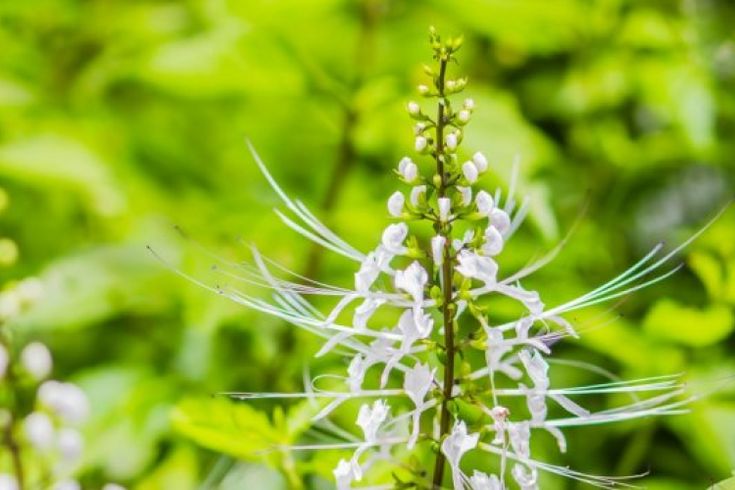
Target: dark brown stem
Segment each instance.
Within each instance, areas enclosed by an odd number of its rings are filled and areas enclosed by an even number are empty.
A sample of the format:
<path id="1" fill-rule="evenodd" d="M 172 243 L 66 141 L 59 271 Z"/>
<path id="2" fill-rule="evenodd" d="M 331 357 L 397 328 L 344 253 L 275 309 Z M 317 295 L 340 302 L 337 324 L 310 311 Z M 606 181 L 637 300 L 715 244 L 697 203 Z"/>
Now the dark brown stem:
<path id="1" fill-rule="evenodd" d="M 12 402 L 9 407 L 10 417 L 5 428 L 4 437 L 5 444 L 10 452 L 13 468 L 19 490 L 24 490 L 25 486 L 25 475 L 21 457 L 21 448 L 18 442 L 15 438 L 14 431 L 15 423 L 16 419 L 15 414 L 17 410 L 17 404 L 15 392 L 13 391 L 16 384 L 16 375 L 13 365 L 13 360 L 9 358 L 6 375 L 6 381 L 12 398 Z M 12 352 L 7 345 L 3 345 L 8 353 Z"/>
<path id="2" fill-rule="evenodd" d="M 444 373 L 444 387 L 440 418 L 440 438 L 449 433 L 450 424 L 450 414 L 448 405 L 452 398 L 452 392 L 454 384 L 454 369 L 455 347 L 453 322 L 452 295 L 452 264 L 453 258 L 451 254 L 451 224 L 441 224 L 440 234 L 445 237 L 441 275 L 442 279 L 443 296 L 442 311 L 445 343 L 446 361 Z M 446 197 L 447 177 L 444 166 L 444 137 L 445 113 L 444 83 L 446 71 L 447 61 L 443 58 L 440 62 L 440 71 L 437 84 L 437 88 L 439 92 L 439 101 L 436 125 L 436 156 L 437 172 L 441 179 L 438 193 L 438 197 Z M 445 462 L 445 455 L 439 449 L 435 462 L 432 488 L 437 489 L 441 488 L 444 474 Z"/>

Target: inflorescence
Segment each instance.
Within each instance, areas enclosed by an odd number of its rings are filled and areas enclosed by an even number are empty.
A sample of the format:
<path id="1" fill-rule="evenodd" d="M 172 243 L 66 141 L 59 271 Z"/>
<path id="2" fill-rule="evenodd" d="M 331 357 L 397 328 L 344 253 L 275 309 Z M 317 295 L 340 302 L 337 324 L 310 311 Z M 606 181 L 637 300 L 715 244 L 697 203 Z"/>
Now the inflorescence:
<path id="1" fill-rule="evenodd" d="M 467 78 L 450 78 L 447 71 L 462 43 L 461 38 L 444 41 L 432 29 L 430 39 L 436 66 L 424 68 L 433 83 L 417 87 L 420 95 L 437 103 L 429 114 L 416 102 L 408 102 L 407 112 L 414 121 L 414 145 L 417 156 L 401 158 L 394 173 L 407 188 L 391 194 L 386 209 L 394 221 L 385 228 L 375 249 L 363 254 L 325 226 L 301 201 L 291 199 L 278 185 L 250 144 L 254 159 L 288 211 L 275 210 L 285 224 L 308 239 L 358 264 L 352 286 L 334 286 L 299 276 L 252 248 L 253 264 L 219 264 L 218 271 L 246 283 L 267 288 L 274 294 L 272 303 L 230 287 L 201 284 L 245 306 L 280 318 L 325 339 L 317 357 L 330 353 L 348 357 L 349 363 L 339 389 L 318 389 L 313 381 L 303 393 L 233 394 L 237 398 L 308 398 L 324 402 L 314 421 L 321 424 L 347 400 L 364 399 L 355 421 L 364 437 L 339 443 L 296 446 L 290 449 L 330 449 L 353 450 L 333 471 L 338 490 L 354 488 L 377 461 L 398 465 L 411 474 L 411 481 L 398 480 L 369 488 L 442 488 L 450 479 L 455 490 L 537 489 L 541 471 L 601 487 L 628 486 L 628 477 L 619 478 L 590 475 L 535 459 L 531 452 L 531 436 L 540 431 L 550 434 L 566 452 L 565 428 L 681 413 L 689 400 L 680 396 L 684 389 L 677 375 L 565 388 L 552 387 L 547 359 L 556 341 L 578 335 L 578 330 L 563 316 L 573 311 L 620 297 L 664 279 L 678 269 L 661 270 L 679 250 L 696 237 L 661 257 L 661 244 L 626 271 L 592 291 L 554 307 L 546 307 L 538 292 L 524 288 L 521 282 L 550 261 L 559 249 L 511 274 L 501 276 L 497 260 L 526 216 L 528 201 L 516 202 L 514 183 L 505 195 L 499 188 L 493 194 L 478 188 L 478 179 L 491 168 L 484 153 L 462 158 L 463 133 L 476 108 L 469 97 L 456 107 L 451 100 L 464 90 Z M 584 407 L 584 396 L 615 393 L 630 394 L 632 401 L 624 406 L 593 412 Z M 514 320 L 498 322 L 487 300 L 501 296 L 519 303 L 521 312 Z M 470 450 L 493 456 L 496 472 L 492 474 L 466 468 L 461 461 Z M 433 454 L 433 465 L 400 463 L 399 453 Z M 333 297 L 337 303 L 324 315 L 306 297 L 311 296 Z M 422 221 L 432 236 L 416 232 Z M 282 279 L 278 273 L 292 275 L 296 280 Z M 452 478 L 443 478 L 447 467 Z M 387 326 L 384 318 L 396 319 Z"/>

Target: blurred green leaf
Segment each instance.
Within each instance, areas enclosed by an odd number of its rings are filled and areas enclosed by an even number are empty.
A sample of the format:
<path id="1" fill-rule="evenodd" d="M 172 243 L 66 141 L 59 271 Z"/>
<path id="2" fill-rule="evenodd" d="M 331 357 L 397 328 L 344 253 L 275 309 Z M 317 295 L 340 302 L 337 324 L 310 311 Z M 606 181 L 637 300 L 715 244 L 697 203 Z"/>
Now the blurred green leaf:
<path id="1" fill-rule="evenodd" d="M 207 399 L 187 399 L 178 404 L 172 415 L 175 430 L 203 446 L 244 460 L 259 461 L 269 458 L 267 454 L 277 450 L 277 446 L 286 442 L 287 436 L 274 428 L 266 415 L 243 403 L 234 403 L 223 398 L 209 398 Z"/>
<path id="2" fill-rule="evenodd" d="M 703 347 L 720 341 L 730 335 L 735 327 L 735 319 L 730 308 L 722 305 L 713 305 L 700 309 L 682 305 L 670 299 L 660 299 L 648 312 L 644 320 L 644 329 L 650 335 L 660 339 L 695 347 Z"/>

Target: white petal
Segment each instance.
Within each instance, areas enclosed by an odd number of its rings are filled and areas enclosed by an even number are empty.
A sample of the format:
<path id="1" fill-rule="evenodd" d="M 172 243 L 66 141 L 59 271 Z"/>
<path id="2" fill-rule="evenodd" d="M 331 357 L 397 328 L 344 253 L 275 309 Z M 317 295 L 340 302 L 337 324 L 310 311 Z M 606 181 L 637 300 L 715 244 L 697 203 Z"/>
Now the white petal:
<path id="1" fill-rule="evenodd" d="M 462 172 L 466 180 L 471 184 L 476 182 L 478 177 L 478 170 L 474 163 L 470 161 L 466 161 L 462 166 Z"/>

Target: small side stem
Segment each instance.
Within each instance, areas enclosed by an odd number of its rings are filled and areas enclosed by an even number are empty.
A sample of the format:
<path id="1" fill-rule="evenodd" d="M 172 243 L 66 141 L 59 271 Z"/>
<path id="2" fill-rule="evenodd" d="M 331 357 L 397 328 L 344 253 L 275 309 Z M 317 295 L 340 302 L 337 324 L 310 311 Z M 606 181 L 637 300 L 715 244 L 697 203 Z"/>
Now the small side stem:
<path id="1" fill-rule="evenodd" d="M 25 474 L 22 462 L 21 453 L 21 448 L 18 442 L 15 438 L 14 431 L 16 420 L 15 416 L 17 401 L 13 390 L 15 386 L 16 382 L 15 370 L 13 368 L 13 360 L 9 358 L 6 375 L 7 385 L 11 394 L 12 402 L 9 407 L 10 417 L 5 428 L 4 435 L 4 442 L 10 452 L 13 469 L 19 490 L 25 490 Z M 11 351 L 7 344 L 7 338 L 4 338 L 4 347 L 9 354 Z"/>
<path id="2" fill-rule="evenodd" d="M 443 299 L 442 310 L 446 355 L 446 361 L 444 373 L 444 386 L 440 417 L 440 438 L 449 433 L 450 427 L 450 414 L 448 405 L 452 398 L 452 393 L 455 380 L 454 367 L 454 361 L 456 350 L 453 325 L 452 290 L 452 280 L 453 258 L 451 252 L 451 224 L 443 224 L 440 233 L 445 239 L 443 254 L 443 262 L 441 271 Z M 447 177 L 444 168 L 444 134 L 445 117 L 444 112 L 445 108 L 444 89 L 447 61 L 441 60 L 437 87 L 440 95 L 436 123 L 436 154 L 437 172 L 441 179 L 438 193 L 438 197 L 446 197 Z M 444 474 L 445 462 L 445 457 L 441 450 L 437 454 L 434 470 L 432 488 L 437 489 L 441 488 Z"/>

